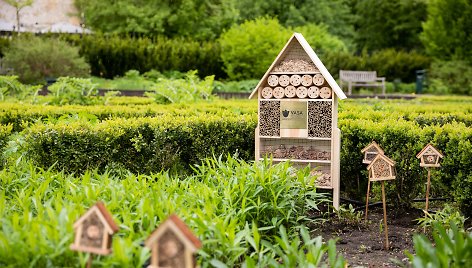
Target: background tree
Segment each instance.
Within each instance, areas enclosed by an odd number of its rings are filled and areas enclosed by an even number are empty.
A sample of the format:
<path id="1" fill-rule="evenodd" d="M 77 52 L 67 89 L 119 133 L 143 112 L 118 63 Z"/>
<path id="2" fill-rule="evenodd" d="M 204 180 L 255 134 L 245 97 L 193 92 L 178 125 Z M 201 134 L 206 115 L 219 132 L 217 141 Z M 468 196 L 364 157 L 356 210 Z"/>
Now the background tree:
<path id="1" fill-rule="evenodd" d="M 427 19 L 423 26 L 423 32 L 420 36 L 423 43 L 428 54 L 438 59 L 447 60 L 465 60 L 472 64 L 472 2 L 469 0 L 430 0 L 427 10 Z"/>
<path id="2" fill-rule="evenodd" d="M 400 0 L 396 1 L 386 0 L 359 0 L 355 6 L 356 18 L 356 30 L 358 34 L 356 42 L 359 49 L 366 49 L 370 51 L 386 48 L 393 48 L 406 50 L 421 49 L 422 47 L 419 38 L 419 34 L 422 30 L 421 24 L 426 18 L 426 2 L 423 0 Z"/>
<path id="3" fill-rule="evenodd" d="M 24 8 L 33 4 L 34 0 L 5 0 L 6 3 L 14 7 L 16 11 L 17 30 L 18 34 L 20 31 L 20 11 Z"/>

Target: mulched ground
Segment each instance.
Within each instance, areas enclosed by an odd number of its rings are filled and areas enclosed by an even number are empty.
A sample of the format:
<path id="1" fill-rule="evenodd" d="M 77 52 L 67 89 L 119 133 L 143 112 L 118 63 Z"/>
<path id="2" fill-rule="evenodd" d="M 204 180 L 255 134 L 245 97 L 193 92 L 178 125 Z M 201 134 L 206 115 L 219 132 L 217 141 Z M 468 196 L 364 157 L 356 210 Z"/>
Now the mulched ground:
<path id="1" fill-rule="evenodd" d="M 385 235 L 383 227 L 383 209 L 381 207 L 369 209 L 368 220 L 368 224 L 364 223 L 363 216 L 361 222 L 355 223 L 340 220 L 335 217 L 325 223 L 321 226 L 314 227 L 313 236 L 321 235 L 326 242 L 329 238 L 338 239 L 336 244 L 338 253 L 339 251 L 348 262 L 350 267 L 399 267 L 390 259 L 396 259 L 407 263 L 408 259 L 404 252 L 406 250 L 413 253 L 413 245 L 412 238 L 415 233 L 419 233 L 423 230 L 416 223 L 415 219 L 422 217 L 422 211 L 417 209 L 412 209 L 409 211 L 396 214 L 387 210 L 387 214 L 388 230 L 390 246 L 389 250 L 385 250 L 384 245 L 384 241 Z"/>

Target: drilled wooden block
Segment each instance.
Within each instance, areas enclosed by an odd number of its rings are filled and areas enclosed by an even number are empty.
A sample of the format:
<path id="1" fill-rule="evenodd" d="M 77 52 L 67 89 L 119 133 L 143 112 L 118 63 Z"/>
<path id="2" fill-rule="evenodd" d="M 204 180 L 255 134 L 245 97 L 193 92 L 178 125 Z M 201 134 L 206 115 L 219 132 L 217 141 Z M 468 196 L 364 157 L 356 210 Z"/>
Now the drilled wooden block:
<path id="1" fill-rule="evenodd" d="M 308 101 L 308 137 L 325 138 L 331 138 L 332 130 L 332 102 L 328 101 Z"/>

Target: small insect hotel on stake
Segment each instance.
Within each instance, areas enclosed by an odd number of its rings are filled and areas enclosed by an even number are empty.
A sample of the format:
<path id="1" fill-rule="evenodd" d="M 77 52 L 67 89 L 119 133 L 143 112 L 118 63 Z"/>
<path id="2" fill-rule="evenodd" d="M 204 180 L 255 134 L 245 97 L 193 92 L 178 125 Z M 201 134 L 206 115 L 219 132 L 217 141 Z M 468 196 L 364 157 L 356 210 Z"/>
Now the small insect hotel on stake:
<path id="1" fill-rule="evenodd" d="M 93 206 L 82 216 L 74 223 L 75 236 L 74 243 L 69 247 L 73 250 L 82 252 L 91 253 L 89 257 L 87 267 L 91 267 L 92 261 L 92 254 L 107 255 L 111 254 L 112 242 L 112 235 L 117 232 L 118 232 L 119 228 L 102 202 L 98 202 Z"/>
<path id="2" fill-rule="evenodd" d="M 312 175 L 318 175 L 317 187 L 333 190 L 333 204 L 335 208 L 339 208 L 339 193 L 340 183 L 339 179 L 340 159 L 340 131 L 337 126 L 337 114 L 338 100 L 346 99 L 346 96 L 313 50 L 301 34 L 294 33 L 257 85 L 249 98 L 258 98 L 258 125 L 255 132 L 255 156 L 257 161 L 265 156 L 273 157 L 273 161 L 277 162 L 289 160 L 300 167 L 308 165 L 312 168 Z"/>
<path id="3" fill-rule="evenodd" d="M 433 167 L 440 167 L 439 160 L 444 157 L 443 156 L 435 147 L 430 144 L 427 144 L 417 155 L 416 157 L 421 160 L 420 165 L 422 167 L 426 167 L 428 172 L 427 182 L 426 195 L 426 204 L 425 209 L 426 213 L 428 211 L 429 201 L 429 194 L 431 182 L 430 181 L 430 177 L 431 173 L 430 168 Z"/>
<path id="4" fill-rule="evenodd" d="M 147 268 L 157 268 L 161 267 L 176 268 L 191 268 L 196 267 L 196 265 L 193 253 L 197 251 L 202 246 L 200 241 L 179 217 L 173 214 L 165 221 L 146 239 L 145 244 L 151 251 L 151 263 Z"/>
<path id="5" fill-rule="evenodd" d="M 365 221 L 367 221 L 370 187 L 371 181 L 382 181 L 382 197 L 384 218 L 385 232 L 385 249 L 388 250 L 389 248 L 388 232 L 387 217 L 386 205 L 385 190 L 385 180 L 394 180 L 396 177 L 395 162 L 386 156 L 385 157 L 384 152 L 374 140 L 372 143 L 365 147 L 361 152 L 365 153 L 363 163 L 368 163 L 367 170 L 368 168 L 368 187 L 367 191 L 366 202 Z"/>

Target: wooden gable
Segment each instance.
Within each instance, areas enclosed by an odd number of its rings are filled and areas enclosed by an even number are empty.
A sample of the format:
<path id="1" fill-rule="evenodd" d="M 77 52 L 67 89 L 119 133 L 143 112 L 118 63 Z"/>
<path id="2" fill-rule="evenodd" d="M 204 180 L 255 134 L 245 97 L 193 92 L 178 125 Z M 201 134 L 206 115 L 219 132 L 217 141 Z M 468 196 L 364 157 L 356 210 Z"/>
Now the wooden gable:
<path id="1" fill-rule="evenodd" d="M 112 235 L 118 231 L 119 227 L 114 221 L 111 214 L 108 211 L 102 202 L 98 202 L 93 206 L 82 216 L 74 223 L 75 238 L 74 242 L 70 247 L 72 250 L 103 255 L 107 255 L 111 253 Z"/>
<path id="2" fill-rule="evenodd" d="M 363 149 L 362 148 L 361 153 L 364 153 L 364 156 L 363 163 L 368 164 L 370 164 L 372 161 L 377 155 L 378 154 L 384 154 L 384 152 L 380 146 L 374 141 L 373 141 Z"/>
<path id="3" fill-rule="evenodd" d="M 443 156 L 435 147 L 430 144 L 427 144 L 417 155 L 416 157 L 421 160 L 420 165 L 422 167 L 440 167 L 439 160 L 444 157 Z"/>
<path id="4" fill-rule="evenodd" d="M 192 254 L 197 251 L 202 246 L 200 241 L 191 231 L 183 221 L 174 214 L 173 214 L 165 221 L 146 239 L 145 246 L 151 249 L 151 264 L 148 268 L 167 267 L 195 267 L 195 262 Z"/>
<path id="5" fill-rule="evenodd" d="M 382 154 L 377 154 L 377 155 L 371 162 L 368 166 L 367 168 L 369 172 L 369 181 L 391 180 L 395 179 L 396 175 L 395 168 L 395 162 L 386 156 Z"/>
<path id="6" fill-rule="evenodd" d="M 320 72 L 319 77 L 321 79 L 325 79 L 333 91 L 340 100 L 345 99 L 346 96 L 337 83 L 311 47 L 301 33 L 294 33 L 259 82 L 251 94 L 249 98 L 254 98 L 258 96 L 258 92 L 262 91 L 270 82 L 268 79 L 271 74 L 280 72 L 279 68 L 283 65 L 291 65 L 289 60 L 297 59 L 301 60 L 303 64 L 292 65 L 287 68 L 296 68 L 290 72 L 297 73 L 310 73 L 313 71 L 312 67 L 316 68 L 316 73 Z M 288 85 L 288 79 L 300 79 L 300 83 L 302 83 L 304 77 L 296 75 L 292 77 L 281 76 L 280 78 L 284 79 L 284 84 Z M 301 93 L 304 97 L 311 92 L 307 92 Z M 297 94 L 296 89 L 293 90 L 293 95 Z M 315 79 L 319 76 L 315 74 L 313 78 Z M 275 90 L 274 88 L 274 94 L 277 94 Z M 323 94 L 322 91 L 317 94 Z"/>

